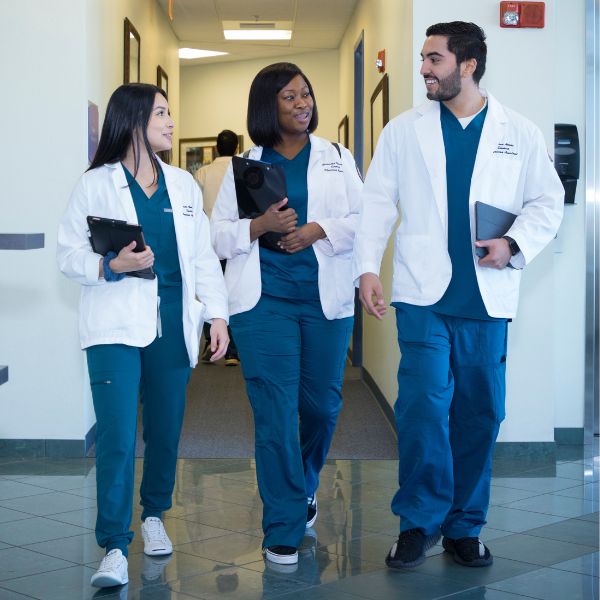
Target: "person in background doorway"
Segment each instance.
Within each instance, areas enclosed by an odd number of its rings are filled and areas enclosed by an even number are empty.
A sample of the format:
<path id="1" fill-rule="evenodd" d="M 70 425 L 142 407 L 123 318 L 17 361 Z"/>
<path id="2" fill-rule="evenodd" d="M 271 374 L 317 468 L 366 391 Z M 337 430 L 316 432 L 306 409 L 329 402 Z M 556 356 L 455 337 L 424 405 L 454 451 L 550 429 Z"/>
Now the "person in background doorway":
<path id="1" fill-rule="evenodd" d="M 317 514 L 316 494 L 320 473 L 330 445 L 342 400 L 341 392 L 346 355 L 353 324 L 354 298 L 351 270 L 351 256 L 362 184 L 350 151 L 314 135 L 318 120 L 317 107 L 310 81 L 294 63 L 277 63 L 261 69 L 250 86 L 247 128 L 255 145 L 247 157 L 282 166 L 285 173 L 288 196 L 254 219 L 239 219 L 232 167 L 228 169 L 212 213 L 211 226 L 213 244 L 219 257 L 227 260 L 225 279 L 230 295 L 231 327 L 237 343 L 255 423 L 257 480 L 263 505 L 263 551 L 268 562 L 295 565 L 306 528 L 314 524 Z M 261 236 L 268 231 L 283 234 L 278 251 L 261 244 Z"/>
<path id="2" fill-rule="evenodd" d="M 238 136 L 232 130 L 222 130 L 217 137 L 216 144 L 218 155 L 212 163 L 204 166 L 196 171 L 195 177 L 202 191 L 205 212 L 210 220 L 213 207 L 227 169 L 238 148 Z M 225 366 L 239 366 L 239 358 L 233 337 L 229 328 L 229 344 L 225 359 Z M 205 323 L 204 330 L 205 345 L 200 358 L 204 363 L 212 364 L 211 359 L 212 355 L 211 346 L 210 329 L 209 325 Z M 221 260 L 222 271 L 225 271 L 226 260 Z"/>
<path id="3" fill-rule="evenodd" d="M 173 124 L 164 90 L 149 84 L 121 85 L 110 97 L 96 156 L 75 187 L 59 226 L 57 257 L 59 268 L 66 276 L 81 284 L 79 327 L 81 346 L 85 349 L 96 418 L 97 542 L 107 552 L 90 581 L 97 588 L 128 583 L 127 553 L 133 534 L 131 527 L 134 480 L 138 395 L 143 403 L 143 437 L 145 444 L 143 474 L 140 488 L 141 526 L 145 554 L 152 556 L 169 555 L 173 549 L 162 522 L 162 514 L 171 507 L 179 439 L 184 414 L 186 388 L 192 367 L 197 363 L 202 320 L 212 321 L 211 334 L 214 361 L 225 354 L 227 347 L 227 296 L 221 269 L 211 245 L 208 221 L 202 209 L 202 198 L 191 174 L 162 162 L 155 153 L 172 149 Z M 98 255 L 92 250 L 86 218 L 89 214 L 141 224 L 147 244 L 144 251 L 135 252 L 135 241 L 116 254 Z M 157 277 L 148 280 L 126 274 L 152 266 Z"/>
<path id="4" fill-rule="evenodd" d="M 516 315 L 521 271 L 556 236 L 563 212 L 563 188 L 549 157 L 542 133 L 530 121 L 504 106 L 478 85 L 485 70 L 487 48 L 483 30 L 473 23 L 453 22 L 436 24 L 427 29 L 421 69 L 429 101 L 392 119 L 382 132 L 366 178 L 362 199 L 362 212 L 354 250 L 354 277 L 360 281 L 360 299 L 367 312 L 379 319 L 387 312 L 378 273 L 388 238 L 401 212 L 401 221 L 395 235 L 392 294 L 401 354 L 395 410 L 398 438 L 400 486 L 392 501 L 392 511 L 400 517 L 400 535 L 385 559 L 390 568 L 411 568 L 425 561 L 425 551 L 443 535 L 443 546 L 461 566 L 480 567 L 492 564 L 492 553 L 479 539 L 489 504 L 493 448 L 505 410 L 505 377 L 508 321 Z M 478 200 L 518 215 L 504 237 L 475 241 L 474 204 Z M 479 258 L 475 249 L 486 249 L 486 256 Z"/>

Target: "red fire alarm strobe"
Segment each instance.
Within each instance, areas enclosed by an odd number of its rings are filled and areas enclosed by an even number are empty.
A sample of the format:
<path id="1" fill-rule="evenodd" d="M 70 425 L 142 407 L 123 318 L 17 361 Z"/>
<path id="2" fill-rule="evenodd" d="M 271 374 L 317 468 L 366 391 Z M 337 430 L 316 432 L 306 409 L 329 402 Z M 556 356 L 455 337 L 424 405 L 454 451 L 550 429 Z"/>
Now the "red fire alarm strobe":
<path id="1" fill-rule="evenodd" d="M 378 70 L 378 72 L 383 73 L 385 70 L 385 50 L 382 50 L 378 52 L 377 58 L 375 63 Z"/>
<path id="2" fill-rule="evenodd" d="M 544 28 L 545 24 L 545 2 L 516 2 L 500 1 L 500 26 L 504 28 Z"/>

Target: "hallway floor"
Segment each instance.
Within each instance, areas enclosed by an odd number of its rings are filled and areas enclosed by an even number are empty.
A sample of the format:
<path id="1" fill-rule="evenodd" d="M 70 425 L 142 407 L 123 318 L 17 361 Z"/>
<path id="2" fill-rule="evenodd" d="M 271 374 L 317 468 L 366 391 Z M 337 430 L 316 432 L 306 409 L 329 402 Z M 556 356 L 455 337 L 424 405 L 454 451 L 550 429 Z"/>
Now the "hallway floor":
<path id="1" fill-rule="evenodd" d="M 143 555 L 139 531 L 139 506 L 134 506 L 135 538 L 130 549 L 128 586 L 98 590 L 88 584 L 102 554 L 94 540 L 95 504 L 95 468 L 93 459 L 0 459 L 0 600 L 42 599 L 47 600 L 76 600 L 93 598 L 154 600 L 233 599 L 331 600 L 390 599 L 516 600 L 522 597 L 555 600 L 590 600 L 598 598 L 598 493 L 600 467 L 597 437 L 593 447 L 559 447 L 557 463 L 541 464 L 527 459 L 495 462 L 489 523 L 482 533 L 496 559 L 490 568 L 470 569 L 456 565 L 438 545 L 423 566 L 403 572 L 387 570 L 383 560 L 396 535 L 399 524 L 388 508 L 394 490 L 397 462 L 389 460 L 330 460 L 323 471 L 319 493 L 319 515 L 314 531 L 307 532 L 297 566 L 266 566 L 261 555 L 261 505 L 255 484 L 254 462 L 247 459 L 179 459 L 174 505 L 165 522 L 175 548 L 172 556 L 153 560 Z M 141 470 L 138 460 L 138 484 Z"/>

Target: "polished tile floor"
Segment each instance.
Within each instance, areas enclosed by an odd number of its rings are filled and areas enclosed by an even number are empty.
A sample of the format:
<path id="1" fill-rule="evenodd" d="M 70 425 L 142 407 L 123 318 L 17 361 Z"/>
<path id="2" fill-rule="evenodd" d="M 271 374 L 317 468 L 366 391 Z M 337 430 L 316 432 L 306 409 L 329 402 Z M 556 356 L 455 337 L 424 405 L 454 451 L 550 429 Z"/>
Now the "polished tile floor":
<path id="1" fill-rule="evenodd" d="M 392 599 L 515 600 L 521 598 L 568 600 L 598 599 L 598 525 L 600 465 L 597 438 L 593 446 L 559 447 L 557 460 L 549 464 L 525 458 L 495 462 L 489 522 L 482 536 L 496 557 L 493 567 L 473 570 L 455 565 L 438 544 L 423 566 L 403 572 L 391 571 L 384 566 L 384 557 L 397 534 L 398 522 L 389 509 L 397 468 L 396 461 L 372 460 L 330 460 L 323 470 L 319 495 L 319 517 L 314 530 L 307 531 L 297 566 L 266 566 L 261 556 L 261 505 L 255 482 L 254 464 L 252 460 L 180 459 L 173 505 L 165 523 L 175 548 L 172 556 L 154 560 L 143 555 L 139 532 L 139 506 L 134 506 L 136 536 L 130 550 L 129 585 L 97 591 L 88 581 L 102 555 L 94 540 L 95 502 L 95 468 L 93 459 L 0 459 L 0 600 L 76 600 L 93 598 L 154 600 L 233 599 L 331 600 Z"/>

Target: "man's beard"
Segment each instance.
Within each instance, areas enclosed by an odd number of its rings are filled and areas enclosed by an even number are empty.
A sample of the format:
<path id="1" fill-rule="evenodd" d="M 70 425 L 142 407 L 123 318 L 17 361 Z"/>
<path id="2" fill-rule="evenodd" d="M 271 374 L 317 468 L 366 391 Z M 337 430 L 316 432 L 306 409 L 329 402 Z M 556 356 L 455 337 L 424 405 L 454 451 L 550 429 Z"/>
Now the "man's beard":
<path id="1" fill-rule="evenodd" d="M 460 68 L 458 65 L 457 68 L 449 75 L 443 79 L 438 79 L 438 87 L 436 92 L 427 92 L 427 98 L 431 100 L 442 101 L 449 101 L 456 97 L 461 91 L 461 81 Z"/>

